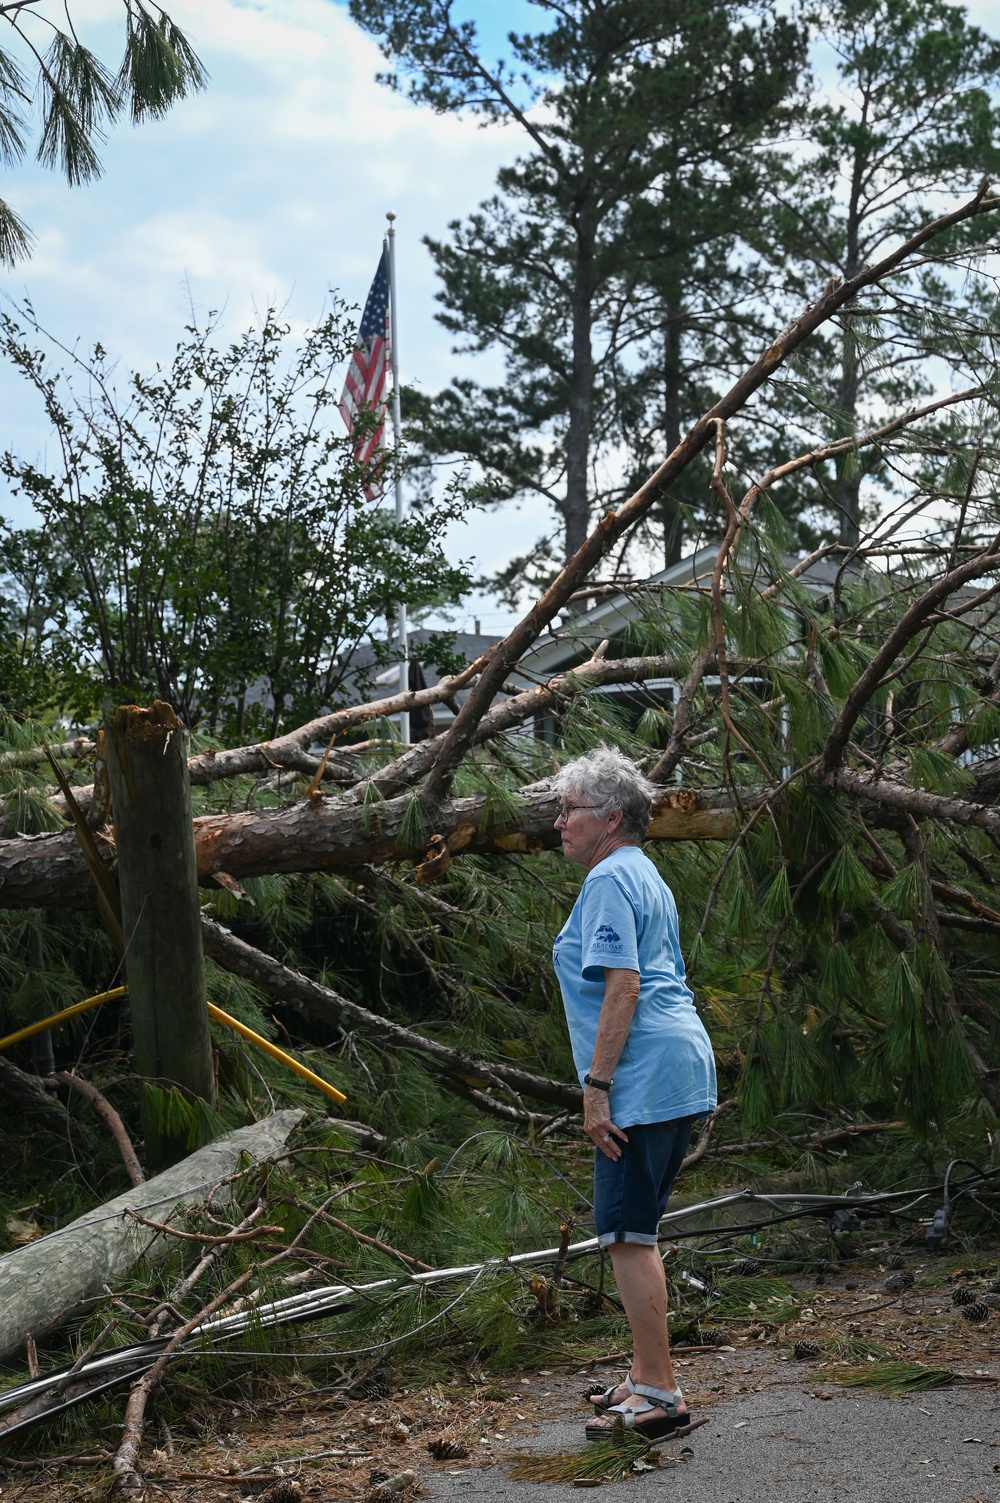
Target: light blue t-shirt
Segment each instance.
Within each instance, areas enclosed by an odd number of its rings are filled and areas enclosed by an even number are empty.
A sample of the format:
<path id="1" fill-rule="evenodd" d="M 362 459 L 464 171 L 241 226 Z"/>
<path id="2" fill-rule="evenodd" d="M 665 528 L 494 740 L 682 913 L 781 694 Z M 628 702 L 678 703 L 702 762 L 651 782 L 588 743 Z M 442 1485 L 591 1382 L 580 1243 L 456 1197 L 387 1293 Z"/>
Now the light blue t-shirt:
<path id="1" fill-rule="evenodd" d="M 715 1063 L 711 1044 L 694 1006 L 680 950 L 678 915 L 673 896 L 652 863 L 637 846 L 619 846 L 587 874 L 577 901 L 553 947 L 553 958 L 564 1004 L 579 1080 L 590 1070 L 605 987 L 604 968 L 635 970 L 640 976 L 639 996 L 627 1041 L 615 1070 L 610 1105 L 612 1120 L 621 1127 L 713 1112 L 717 1103 Z"/>

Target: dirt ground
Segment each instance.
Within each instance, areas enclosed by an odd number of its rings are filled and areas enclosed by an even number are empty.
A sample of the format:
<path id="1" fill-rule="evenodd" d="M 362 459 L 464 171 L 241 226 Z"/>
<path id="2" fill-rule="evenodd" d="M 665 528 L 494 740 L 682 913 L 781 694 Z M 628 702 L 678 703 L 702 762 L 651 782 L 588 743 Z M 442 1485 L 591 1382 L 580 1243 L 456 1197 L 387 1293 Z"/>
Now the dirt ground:
<path id="1" fill-rule="evenodd" d="M 399 1373 L 377 1372 L 365 1398 L 320 1392 L 295 1397 L 279 1396 L 253 1408 L 214 1408 L 200 1438 L 174 1436 L 155 1415 L 149 1424 L 144 1458 L 148 1499 L 185 1503 L 261 1499 L 272 1489 L 268 1503 L 290 1500 L 358 1500 L 388 1496 L 378 1488 L 403 1477 L 393 1496 L 447 1496 L 456 1491 L 493 1494 L 485 1476 L 517 1451 L 566 1450 L 566 1437 L 583 1448 L 584 1396 L 589 1384 L 625 1367 L 628 1354 L 608 1352 L 584 1364 L 559 1362 L 512 1377 L 480 1382 L 482 1375 L 459 1374 L 448 1385 L 410 1386 Z M 921 1250 L 904 1258 L 914 1284 L 900 1293 L 885 1292 L 893 1270 L 875 1257 L 795 1280 L 798 1317 L 779 1326 L 768 1321 L 766 1308 L 727 1324 L 711 1346 L 676 1345 L 678 1373 L 693 1414 L 713 1423 L 752 1397 L 789 1388 L 820 1402 L 849 1394 L 856 1400 L 871 1390 L 843 1389 L 836 1376 L 869 1361 L 867 1342 L 894 1360 L 950 1369 L 957 1389 L 978 1395 L 995 1418 L 1000 1384 L 1000 1309 L 995 1304 L 981 1324 L 968 1321 L 950 1296 L 961 1285 L 982 1297 L 999 1272 L 996 1259 L 963 1266 L 957 1260 L 929 1259 Z M 4 1503 L 67 1503 L 106 1496 L 110 1450 L 97 1446 L 85 1456 L 0 1461 L 0 1495 Z M 819 1345 L 820 1357 L 795 1357 L 796 1341 Z M 990 1434 L 969 1439 L 988 1446 L 1000 1433 L 994 1417 Z M 886 1497 L 900 1495 L 888 1476 Z M 698 1431 L 685 1443 L 697 1454 Z M 991 1499 L 1000 1500 L 1000 1474 Z"/>

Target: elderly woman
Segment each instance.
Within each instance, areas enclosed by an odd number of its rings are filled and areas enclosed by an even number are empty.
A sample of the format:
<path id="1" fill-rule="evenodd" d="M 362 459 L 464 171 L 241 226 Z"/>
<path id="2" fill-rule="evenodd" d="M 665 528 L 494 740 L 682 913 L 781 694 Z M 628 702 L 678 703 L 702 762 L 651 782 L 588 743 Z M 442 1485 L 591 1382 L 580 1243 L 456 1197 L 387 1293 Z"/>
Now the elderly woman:
<path id="1" fill-rule="evenodd" d="M 671 1185 L 687 1150 L 693 1121 L 717 1106 L 713 1051 L 686 984 L 674 896 L 639 846 L 646 832 L 656 789 L 622 753 L 603 745 L 563 767 L 553 783 L 562 803 L 556 823 L 566 858 L 587 869 L 581 892 L 553 947 L 554 963 L 564 1002 L 576 1067 L 584 1088 L 584 1130 L 595 1144 L 594 1207 L 599 1245 L 608 1248 L 634 1344 L 631 1372 L 592 1401 L 599 1414 L 585 1427 L 591 1440 L 609 1434 L 616 1416 L 647 1439 L 662 1437 L 689 1421 L 688 1412 L 676 1380 L 668 1344 L 666 1281 L 656 1239 Z"/>

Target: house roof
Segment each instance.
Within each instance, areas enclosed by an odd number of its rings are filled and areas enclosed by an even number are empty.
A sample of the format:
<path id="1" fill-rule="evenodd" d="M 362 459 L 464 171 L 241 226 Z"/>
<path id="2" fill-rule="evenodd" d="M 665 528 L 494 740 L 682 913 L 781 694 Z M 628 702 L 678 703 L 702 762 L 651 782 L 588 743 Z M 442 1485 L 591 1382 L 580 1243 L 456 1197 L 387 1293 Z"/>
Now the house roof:
<path id="1" fill-rule="evenodd" d="M 643 596 L 666 588 L 706 587 L 719 549 L 715 546 L 702 548 L 644 580 L 618 589 L 605 586 L 591 594 L 580 591 L 580 608 L 564 617 L 559 628 L 540 639 L 522 660 L 520 667 L 526 671 L 525 683 L 550 676 L 585 660 L 603 639 L 619 637 L 641 612 Z M 521 674 L 517 672 L 511 676 L 515 682 L 520 682 Z"/>

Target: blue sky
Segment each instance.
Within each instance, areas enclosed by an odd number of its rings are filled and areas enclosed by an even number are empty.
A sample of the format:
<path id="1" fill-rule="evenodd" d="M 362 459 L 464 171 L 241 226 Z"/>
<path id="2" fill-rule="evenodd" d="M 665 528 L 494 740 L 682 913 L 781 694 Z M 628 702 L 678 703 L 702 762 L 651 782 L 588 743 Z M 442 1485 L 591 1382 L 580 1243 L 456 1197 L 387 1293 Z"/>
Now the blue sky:
<path id="1" fill-rule="evenodd" d="M 448 334 L 434 323 L 434 274 L 420 237 L 445 235 L 448 221 L 465 214 L 490 192 L 497 166 L 517 153 L 517 133 L 417 108 L 373 81 L 383 58 L 335 0 L 173 0 L 168 9 L 191 39 L 212 76 L 206 93 L 183 102 L 164 121 L 114 129 L 102 153 L 105 170 L 100 182 L 75 190 L 30 162 L 2 175 L 1 193 L 23 215 L 37 236 L 35 255 L 12 272 L 0 270 L 0 291 L 15 299 L 29 296 L 43 325 L 67 344 L 101 342 L 127 369 L 147 369 L 169 358 L 192 305 L 200 315 L 223 308 L 226 332 L 236 333 L 272 302 L 295 324 L 306 325 L 321 313 L 331 286 L 349 301 L 362 304 L 375 268 L 387 210 L 397 213 L 401 376 L 435 390 L 456 371 Z M 455 551 L 487 568 L 497 567 L 542 531 L 544 519 L 527 512 L 478 517 L 453 539 Z M 43 457 L 48 433 L 36 399 L 13 370 L 0 364 L 0 445 L 32 458 Z M 120 0 L 86 0 L 76 8 L 82 38 L 99 56 L 118 61 L 122 37 Z M 530 24 L 537 11 L 524 0 L 470 0 L 489 56 L 501 49 L 506 29 Z M 469 610 L 497 629 L 508 616 L 482 601 Z M 22 522 L 26 514 L 0 495 L 0 509 Z"/>

